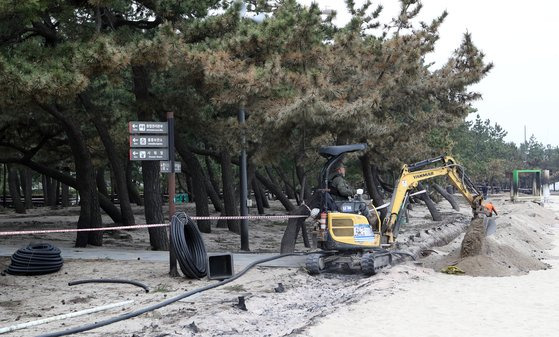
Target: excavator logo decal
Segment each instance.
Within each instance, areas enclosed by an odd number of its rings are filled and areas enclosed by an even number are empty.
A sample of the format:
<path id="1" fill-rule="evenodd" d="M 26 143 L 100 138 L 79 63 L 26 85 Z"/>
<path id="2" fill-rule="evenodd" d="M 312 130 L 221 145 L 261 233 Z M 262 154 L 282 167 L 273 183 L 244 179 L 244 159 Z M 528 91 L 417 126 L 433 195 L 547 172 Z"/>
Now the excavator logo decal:
<path id="1" fill-rule="evenodd" d="M 425 173 L 412 176 L 416 179 L 418 179 L 424 177 L 428 177 L 434 175 L 434 172 L 427 172 Z"/>

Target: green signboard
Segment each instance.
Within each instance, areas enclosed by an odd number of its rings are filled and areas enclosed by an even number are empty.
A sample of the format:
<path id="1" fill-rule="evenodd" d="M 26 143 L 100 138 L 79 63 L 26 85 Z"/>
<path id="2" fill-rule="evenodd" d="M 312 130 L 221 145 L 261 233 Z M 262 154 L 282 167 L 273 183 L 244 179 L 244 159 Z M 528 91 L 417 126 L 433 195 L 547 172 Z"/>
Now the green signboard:
<path id="1" fill-rule="evenodd" d="M 180 194 L 176 194 L 174 197 L 174 203 L 177 204 L 188 203 L 189 201 L 189 197 L 187 193 L 182 193 Z"/>

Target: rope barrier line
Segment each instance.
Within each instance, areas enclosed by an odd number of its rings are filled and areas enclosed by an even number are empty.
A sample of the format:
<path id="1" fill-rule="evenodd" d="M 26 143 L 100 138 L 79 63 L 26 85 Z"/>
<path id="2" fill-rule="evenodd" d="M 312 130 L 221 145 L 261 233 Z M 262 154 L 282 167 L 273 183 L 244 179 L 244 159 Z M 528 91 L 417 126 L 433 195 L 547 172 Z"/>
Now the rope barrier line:
<path id="1" fill-rule="evenodd" d="M 54 229 L 40 230 L 10 231 L 0 232 L 0 236 L 21 235 L 55 233 L 78 232 L 113 230 L 120 230 L 144 228 L 165 227 L 169 227 L 168 222 L 163 224 L 146 224 L 123 226 L 118 226 L 94 228 Z M 218 220 L 222 219 L 226 220 L 249 219 L 275 219 L 304 218 L 309 217 L 306 215 L 274 215 L 270 216 L 198 216 L 190 217 L 194 220 Z"/>

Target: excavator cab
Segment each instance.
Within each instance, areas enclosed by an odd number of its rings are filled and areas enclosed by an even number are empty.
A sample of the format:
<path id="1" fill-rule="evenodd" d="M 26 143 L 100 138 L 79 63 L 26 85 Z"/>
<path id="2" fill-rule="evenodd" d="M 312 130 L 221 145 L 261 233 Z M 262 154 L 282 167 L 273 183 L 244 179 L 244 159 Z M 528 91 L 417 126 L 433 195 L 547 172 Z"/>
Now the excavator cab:
<path id="1" fill-rule="evenodd" d="M 319 184 L 321 196 L 321 222 L 325 217 L 326 223 L 321 223 L 318 239 L 319 247 L 326 250 L 360 250 L 379 246 L 379 222 L 375 229 L 370 225 L 365 213 L 368 212 L 367 204 L 362 198 L 362 190 L 352 200 L 334 201 L 329 186 L 329 182 L 333 169 L 342 159 L 345 154 L 366 149 L 366 144 L 349 144 L 351 145 L 331 146 L 323 147 L 319 150 L 319 154 L 327 159 L 321 171 Z"/>

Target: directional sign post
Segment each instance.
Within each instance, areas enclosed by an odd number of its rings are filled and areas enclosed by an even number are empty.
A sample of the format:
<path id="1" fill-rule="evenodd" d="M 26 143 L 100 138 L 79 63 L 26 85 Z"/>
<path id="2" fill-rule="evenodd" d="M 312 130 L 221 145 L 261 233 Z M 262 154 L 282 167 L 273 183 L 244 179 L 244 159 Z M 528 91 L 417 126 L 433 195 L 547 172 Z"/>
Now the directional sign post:
<path id="1" fill-rule="evenodd" d="M 170 161 L 161 161 L 160 164 L 160 169 L 161 173 L 171 173 L 171 165 Z M 174 169 L 175 172 L 181 172 L 181 163 L 179 162 L 175 162 Z"/>
<path id="2" fill-rule="evenodd" d="M 147 148 L 133 148 L 129 150 L 130 156 L 130 160 L 137 161 L 154 161 L 169 160 L 169 149 L 165 148 L 157 148 L 153 149 Z"/>
<path id="3" fill-rule="evenodd" d="M 133 121 L 129 123 L 129 133 L 134 134 L 168 134 L 168 122 L 163 122 Z"/>
<path id="4" fill-rule="evenodd" d="M 174 119 L 173 112 L 167 112 L 167 122 L 135 121 L 129 122 L 130 143 L 129 158 L 134 161 L 160 161 L 160 171 L 164 173 L 170 173 L 168 177 L 169 203 L 169 219 L 171 220 L 175 212 L 174 196 L 175 194 L 175 171 L 181 172 L 180 162 L 175 163 L 174 156 L 175 151 L 174 146 Z M 172 248 L 169 249 L 170 259 L 170 276 L 174 277 L 179 276 L 176 261 L 176 257 Z M 169 236 L 170 244 L 172 238 Z"/>
<path id="5" fill-rule="evenodd" d="M 146 135 L 142 136 L 136 135 L 131 135 L 129 139 L 131 149 L 132 148 L 147 147 L 160 148 L 164 148 L 168 147 L 168 136 L 150 135 Z"/>

